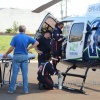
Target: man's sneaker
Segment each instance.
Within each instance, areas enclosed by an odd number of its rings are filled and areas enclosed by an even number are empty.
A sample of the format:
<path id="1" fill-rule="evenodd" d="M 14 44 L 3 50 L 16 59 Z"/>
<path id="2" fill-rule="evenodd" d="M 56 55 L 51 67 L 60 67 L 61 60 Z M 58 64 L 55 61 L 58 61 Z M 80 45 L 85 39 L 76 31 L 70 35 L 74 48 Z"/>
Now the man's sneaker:
<path id="1" fill-rule="evenodd" d="M 13 94 L 15 92 L 9 91 L 8 92 L 9 94 Z"/>
<path id="2" fill-rule="evenodd" d="M 30 92 L 26 91 L 28 92 L 23 92 L 23 94 L 28 94 Z"/>

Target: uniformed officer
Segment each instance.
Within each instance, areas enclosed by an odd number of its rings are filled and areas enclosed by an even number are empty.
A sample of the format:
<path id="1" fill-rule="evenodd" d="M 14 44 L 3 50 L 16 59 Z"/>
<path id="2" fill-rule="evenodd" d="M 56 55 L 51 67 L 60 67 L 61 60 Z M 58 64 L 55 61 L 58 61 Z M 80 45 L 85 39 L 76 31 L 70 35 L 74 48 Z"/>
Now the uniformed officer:
<path id="1" fill-rule="evenodd" d="M 46 54 L 45 58 L 46 60 L 46 61 L 41 63 L 39 66 L 38 73 L 37 72 L 38 76 L 37 78 L 39 82 L 39 89 L 51 89 L 49 90 L 53 89 L 54 84 L 52 79 L 51 76 L 52 75 L 57 73 L 54 69 L 51 63 L 50 62 L 51 58 L 51 54 Z"/>
<path id="2" fill-rule="evenodd" d="M 37 40 L 39 43 L 38 48 L 38 52 L 40 51 L 40 53 L 38 53 L 38 62 L 38 66 L 42 63 L 40 62 L 45 62 L 45 56 L 46 54 L 51 52 L 51 43 L 50 45 L 51 40 L 51 36 L 52 32 L 48 30 L 44 33 L 44 36 L 42 36 Z"/>
<path id="3" fill-rule="evenodd" d="M 62 30 L 60 29 L 62 29 L 64 25 L 63 22 L 61 22 L 57 23 L 57 24 L 53 30 L 52 35 L 52 39 L 51 43 L 52 47 L 53 57 L 52 63 L 53 61 L 53 66 L 56 70 L 56 66 L 58 62 L 59 62 L 62 55 L 62 51 L 61 50 L 62 46 L 62 42 L 63 42 L 65 38 L 63 37 Z"/>

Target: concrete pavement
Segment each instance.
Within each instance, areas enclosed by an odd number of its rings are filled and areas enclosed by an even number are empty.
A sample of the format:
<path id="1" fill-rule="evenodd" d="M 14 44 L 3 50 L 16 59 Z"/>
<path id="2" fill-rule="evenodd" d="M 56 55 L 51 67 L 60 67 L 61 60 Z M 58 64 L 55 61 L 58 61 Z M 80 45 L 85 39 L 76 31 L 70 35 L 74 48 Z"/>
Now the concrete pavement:
<path id="1" fill-rule="evenodd" d="M 37 61 L 31 61 L 31 63 L 29 63 L 29 70 L 28 74 L 29 82 L 29 94 L 25 94 L 27 95 L 22 94 L 22 86 L 18 86 L 14 94 L 9 94 L 7 93 L 8 89 L 9 86 L 7 85 L 2 85 L 4 86 L 0 88 L 0 100 L 81 100 L 79 99 L 84 100 L 99 100 L 100 98 L 100 70 L 98 70 L 95 72 L 93 72 L 90 68 L 86 81 L 85 86 L 85 90 L 87 94 L 87 95 L 82 94 L 73 92 L 70 92 L 66 90 L 58 90 L 58 89 L 46 91 L 47 90 L 39 90 L 38 87 L 37 82 L 38 84 L 37 77 L 37 72 L 38 68 L 37 65 Z M 70 77 L 66 77 L 65 85 L 69 85 L 73 87 L 79 88 L 79 84 L 80 85 L 82 80 L 78 78 Z M 63 73 L 66 69 L 67 67 L 68 66 L 60 63 L 58 65 L 58 69 L 62 71 Z M 80 74 L 84 74 L 84 70 L 86 69 L 76 69 L 78 70 L 73 70 L 70 72 L 75 73 L 73 72 Z M 21 75 L 22 74 L 18 75 L 18 77 L 17 81 L 22 81 L 22 79 Z M 57 76 L 52 76 L 53 79 L 56 84 L 57 82 Z M 6 68 L 6 74 L 9 69 L 10 68 Z"/>

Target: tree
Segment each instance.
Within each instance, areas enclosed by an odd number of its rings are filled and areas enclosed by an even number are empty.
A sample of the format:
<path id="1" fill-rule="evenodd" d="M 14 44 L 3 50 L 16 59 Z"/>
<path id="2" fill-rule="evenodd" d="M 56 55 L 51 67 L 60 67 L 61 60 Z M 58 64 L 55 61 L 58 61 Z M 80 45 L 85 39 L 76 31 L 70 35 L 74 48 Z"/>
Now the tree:
<path id="1" fill-rule="evenodd" d="M 15 33 L 15 35 L 18 31 L 18 22 L 14 21 L 13 26 L 13 33 Z"/>
<path id="2" fill-rule="evenodd" d="M 15 34 L 17 34 L 18 30 L 18 22 L 14 21 L 13 24 L 14 25 L 10 28 L 6 29 L 6 33 Z"/>

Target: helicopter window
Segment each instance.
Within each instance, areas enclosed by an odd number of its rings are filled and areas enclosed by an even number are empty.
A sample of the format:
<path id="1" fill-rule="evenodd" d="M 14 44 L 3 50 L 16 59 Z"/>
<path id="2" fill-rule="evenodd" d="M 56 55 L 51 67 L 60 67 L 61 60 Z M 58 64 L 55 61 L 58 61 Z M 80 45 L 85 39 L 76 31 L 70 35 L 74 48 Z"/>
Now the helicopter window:
<path id="1" fill-rule="evenodd" d="M 63 31 L 63 34 L 65 37 L 69 34 L 71 25 L 72 25 L 72 22 L 64 22 L 64 27 L 62 31 Z"/>
<path id="2" fill-rule="evenodd" d="M 41 30 L 41 34 L 44 35 L 44 33 L 47 29 L 48 30 L 52 31 L 53 29 L 50 25 L 45 22 L 42 27 Z"/>
<path id="3" fill-rule="evenodd" d="M 82 38 L 84 27 L 84 23 L 75 23 L 74 25 L 73 23 L 70 33 L 69 41 L 71 42 L 80 41 Z"/>
<path id="4" fill-rule="evenodd" d="M 47 17 L 46 23 L 52 27 L 54 28 L 57 22 L 52 18 L 50 16 L 48 19 Z"/>
<path id="5" fill-rule="evenodd" d="M 39 37 L 43 36 L 46 30 L 50 30 L 52 33 L 52 31 L 56 24 L 57 23 L 56 20 L 55 21 L 52 17 L 48 17 L 45 21 L 44 23 L 43 21 L 42 27 L 38 30 L 37 31 L 37 32 L 34 38 L 38 39 Z"/>
<path id="6" fill-rule="evenodd" d="M 41 34 L 44 35 L 44 33 L 47 29 L 48 30 L 52 31 L 56 24 L 56 21 L 55 20 L 51 18 L 47 18 L 41 29 Z"/>

